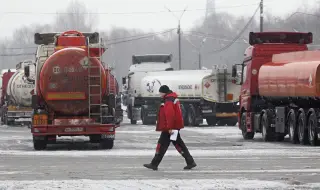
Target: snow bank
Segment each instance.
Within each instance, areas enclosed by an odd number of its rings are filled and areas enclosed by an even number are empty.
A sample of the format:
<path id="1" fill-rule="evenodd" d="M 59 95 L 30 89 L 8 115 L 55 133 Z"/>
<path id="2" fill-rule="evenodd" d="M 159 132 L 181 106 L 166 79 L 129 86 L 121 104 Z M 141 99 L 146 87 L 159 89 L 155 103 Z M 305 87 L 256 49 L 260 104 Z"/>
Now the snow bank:
<path id="1" fill-rule="evenodd" d="M 237 149 L 231 149 L 226 150 L 222 149 L 218 150 L 208 150 L 190 149 L 191 153 L 196 157 L 223 157 L 240 156 L 244 157 L 263 156 L 289 156 L 293 157 L 295 156 L 300 157 L 298 156 L 308 155 L 308 157 L 320 157 L 320 152 L 316 148 L 312 149 L 279 149 L 281 148 L 273 149 L 243 149 L 245 150 Z M 113 149 L 111 150 L 85 151 L 80 151 L 76 150 L 70 151 L 50 150 L 46 151 L 35 151 L 31 150 L 27 151 L 11 150 L 0 150 L 0 155 L 12 155 L 27 156 L 25 155 L 34 156 L 52 156 L 75 157 L 102 156 L 153 156 L 156 150 L 152 149 L 145 150 L 137 149 L 139 150 L 125 149 Z M 166 156 L 180 156 L 177 151 L 173 149 L 167 151 Z"/>
<path id="2" fill-rule="evenodd" d="M 6 190 L 7 189 L 34 190 L 42 189 L 47 190 L 59 189 L 68 190 L 78 190 L 82 189 L 101 190 L 113 189 L 122 190 L 144 190 L 142 189 L 151 190 L 160 190 L 166 189 L 175 190 L 180 189 L 187 190 L 191 190 L 198 189 L 196 190 L 215 189 L 222 189 L 226 190 L 231 189 L 243 190 L 247 189 L 256 190 L 270 189 L 274 190 L 287 189 L 301 189 L 305 190 L 310 189 L 316 187 L 320 187 L 320 184 L 310 184 L 298 186 L 299 185 L 290 185 L 285 183 L 273 181 L 263 181 L 255 180 L 235 179 L 231 180 L 225 179 L 220 180 L 206 179 L 199 180 L 107 180 L 109 181 L 103 180 L 100 181 L 96 180 L 76 180 L 54 181 L 0 181 L 0 189 Z"/>

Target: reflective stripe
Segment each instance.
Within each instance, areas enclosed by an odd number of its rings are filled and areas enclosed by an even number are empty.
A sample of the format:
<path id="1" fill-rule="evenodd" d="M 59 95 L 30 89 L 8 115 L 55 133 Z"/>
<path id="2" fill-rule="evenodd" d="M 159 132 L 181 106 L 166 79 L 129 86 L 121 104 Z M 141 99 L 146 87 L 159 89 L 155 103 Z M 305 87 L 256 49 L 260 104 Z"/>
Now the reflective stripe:
<path id="1" fill-rule="evenodd" d="M 175 105 L 178 101 L 179 103 L 179 99 L 175 99 L 174 102 Z"/>
<path id="2" fill-rule="evenodd" d="M 164 103 L 161 103 L 161 106 L 164 106 Z"/>

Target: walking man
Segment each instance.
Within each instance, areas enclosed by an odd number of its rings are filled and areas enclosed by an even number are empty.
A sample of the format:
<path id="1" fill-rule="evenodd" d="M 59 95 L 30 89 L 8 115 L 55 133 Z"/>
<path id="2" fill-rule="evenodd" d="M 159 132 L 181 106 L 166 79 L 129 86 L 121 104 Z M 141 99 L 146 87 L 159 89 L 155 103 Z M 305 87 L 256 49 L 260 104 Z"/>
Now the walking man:
<path id="1" fill-rule="evenodd" d="M 164 85 L 160 87 L 159 91 L 163 101 L 160 107 L 158 114 L 157 122 L 156 131 L 161 131 L 161 134 L 157 144 L 156 151 L 155 155 L 150 164 L 144 164 L 144 167 L 155 170 L 157 170 L 159 165 L 163 158 L 171 142 L 172 142 L 179 153 L 184 157 L 187 164 L 184 168 L 186 170 L 196 167 L 196 163 L 195 163 L 193 158 L 190 154 L 180 135 L 180 129 L 184 128 L 183 118 L 181 110 L 179 101 L 176 93 L 171 91 L 168 86 Z M 170 137 L 173 132 L 172 130 L 178 130 L 178 135 L 176 141 L 170 140 Z"/>

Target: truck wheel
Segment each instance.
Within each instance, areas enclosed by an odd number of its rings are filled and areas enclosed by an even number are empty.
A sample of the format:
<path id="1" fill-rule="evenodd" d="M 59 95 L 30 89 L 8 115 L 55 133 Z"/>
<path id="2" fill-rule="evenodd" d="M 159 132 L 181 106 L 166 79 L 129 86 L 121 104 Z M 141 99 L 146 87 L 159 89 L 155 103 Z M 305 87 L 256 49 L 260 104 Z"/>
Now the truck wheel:
<path id="1" fill-rule="evenodd" d="M 104 149 L 112 149 L 114 145 L 114 139 L 101 139 L 100 144 L 101 148 Z"/>
<path id="2" fill-rule="evenodd" d="M 188 122 L 190 126 L 197 126 L 200 124 L 197 124 L 196 119 L 196 114 L 194 109 L 192 105 L 191 105 L 188 110 Z"/>
<path id="3" fill-rule="evenodd" d="M 302 111 L 299 115 L 298 120 L 298 124 L 297 129 L 298 127 L 298 133 L 299 141 L 301 145 L 305 145 L 308 144 L 308 132 L 306 126 L 306 117 L 304 112 Z"/>
<path id="4" fill-rule="evenodd" d="M 312 112 L 309 117 L 308 120 L 308 133 L 309 141 L 312 146 L 316 146 L 318 145 L 317 140 L 318 142 L 318 137 L 316 132 L 317 122 L 317 118 L 314 112 Z"/>
<path id="5" fill-rule="evenodd" d="M 137 120 L 134 120 L 132 119 L 130 120 L 131 124 L 137 124 Z"/>
<path id="6" fill-rule="evenodd" d="M 292 144 L 297 144 L 299 141 L 297 129 L 296 120 L 295 112 L 292 110 L 289 117 L 288 121 L 289 133 L 289 138 Z"/>
<path id="7" fill-rule="evenodd" d="M 268 142 L 268 141 L 272 141 L 274 137 L 274 134 L 271 127 L 270 126 L 269 119 L 267 113 L 268 112 L 265 112 L 262 117 L 262 135 L 263 141 Z"/>
<path id="8" fill-rule="evenodd" d="M 208 117 L 207 116 L 206 121 L 209 126 L 215 126 L 216 124 L 216 118 L 214 117 Z"/>
<path id="9" fill-rule="evenodd" d="M 246 114 L 244 113 L 242 113 L 241 117 L 240 126 L 242 133 L 243 139 L 248 140 L 253 139 L 254 137 L 254 132 L 249 132 L 247 131 L 246 118 Z"/>
<path id="10" fill-rule="evenodd" d="M 90 143 L 99 143 L 101 140 L 101 135 L 90 135 L 89 137 L 90 141 L 89 139 Z"/>
<path id="11" fill-rule="evenodd" d="M 35 150 L 42 150 L 46 149 L 47 145 L 47 141 L 45 137 L 45 140 L 41 140 L 33 138 L 33 145 Z"/>

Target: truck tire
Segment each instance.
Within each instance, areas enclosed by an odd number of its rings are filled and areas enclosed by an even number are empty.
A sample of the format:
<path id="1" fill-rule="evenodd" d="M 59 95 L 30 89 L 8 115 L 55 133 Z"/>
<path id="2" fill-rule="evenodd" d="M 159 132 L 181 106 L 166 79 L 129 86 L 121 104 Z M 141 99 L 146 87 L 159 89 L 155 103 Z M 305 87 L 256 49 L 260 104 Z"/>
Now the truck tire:
<path id="1" fill-rule="evenodd" d="M 47 141 L 45 137 L 45 140 L 42 140 L 33 138 L 33 145 L 35 150 L 42 150 L 46 149 L 47 145 Z"/>
<path id="2" fill-rule="evenodd" d="M 242 113 L 241 117 L 240 126 L 242 133 L 243 139 L 248 140 L 250 140 L 254 138 L 255 133 L 253 132 L 249 132 L 247 131 L 246 120 L 246 114 L 244 113 Z"/>
<path id="3" fill-rule="evenodd" d="M 299 142 L 298 133 L 296 122 L 296 115 L 294 111 L 295 110 L 290 110 L 289 114 L 288 123 L 289 138 L 291 143 L 293 144 L 297 144 Z"/>
<path id="4" fill-rule="evenodd" d="M 304 111 L 301 111 L 298 117 L 298 124 L 297 129 L 298 127 L 298 133 L 299 141 L 301 145 L 305 145 L 308 144 L 308 131 L 306 125 L 306 116 Z"/>
<path id="5" fill-rule="evenodd" d="M 318 137 L 316 131 L 317 123 L 317 119 L 316 115 L 314 111 L 312 111 L 308 119 L 308 136 L 310 145 L 315 146 L 317 146 L 319 144 L 318 141 Z"/>
<path id="6" fill-rule="evenodd" d="M 270 126 L 270 118 L 268 117 L 268 113 L 266 112 L 264 112 L 262 116 L 261 124 L 262 130 L 262 137 L 263 141 L 267 142 L 271 141 L 275 138 L 275 134 Z"/>
<path id="7" fill-rule="evenodd" d="M 215 126 L 216 124 L 216 118 L 214 117 L 208 117 L 207 116 L 206 121 L 209 126 Z"/>
<path id="8" fill-rule="evenodd" d="M 133 124 L 137 124 L 137 120 L 130 119 L 130 123 Z"/>
<path id="9" fill-rule="evenodd" d="M 89 139 L 90 143 L 100 143 L 101 139 L 101 135 L 90 135 L 89 137 L 90 141 Z"/>
<path id="10" fill-rule="evenodd" d="M 114 139 L 101 139 L 100 144 L 101 148 L 104 149 L 112 149 L 114 145 Z"/>
<path id="11" fill-rule="evenodd" d="M 196 114 L 195 109 L 191 104 L 188 109 L 188 120 L 189 126 L 199 126 L 199 124 L 196 119 Z"/>

